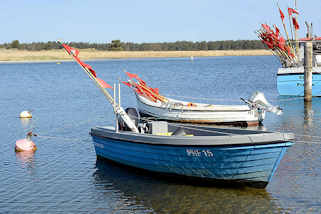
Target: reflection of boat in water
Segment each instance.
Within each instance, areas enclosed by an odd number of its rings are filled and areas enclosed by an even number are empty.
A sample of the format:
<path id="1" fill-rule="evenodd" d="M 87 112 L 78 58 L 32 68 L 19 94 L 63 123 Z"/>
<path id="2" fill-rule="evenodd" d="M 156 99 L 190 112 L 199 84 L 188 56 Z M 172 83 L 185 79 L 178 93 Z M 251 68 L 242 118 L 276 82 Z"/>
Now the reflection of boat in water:
<path id="1" fill-rule="evenodd" d="M 250 188 L 240 188 L 238 185 L 233 187 L 225 185 L 221 186 L 215 185 L 208 188 L 209 184 L 204 186 L 196 185 L 190 185 L 190 182 L 185 181 L 186 185 L 181 180 L 177 180 L 176 177 L 162 177 L 160 180 L 158 174 L 145 173 L 144 171 L 122 166 L 106 160 L 98 158 L 96 162 L 96 170 L 93 175 L 94 179 L 94 186 L 101 191 L 105 189 L 108 194 L 104 194 L 104 196 L 100 196 L 100 200 L 109 201 L 111 196 L 116 198 L 118 203 L 123 203 L 113 210 L 122 213 L 122 211 L 130 210 L 135 213 L 145 213 L 147 209 L 150 213 L 222 213 L 223 209 L 225 213 L 247 213 L 256 209 L 258 213 L 265 213 L 268 211 L 279 213 L 282 209 L 275 204 L 275 201 L 266 190 Z M 231 206 L 227 205 L 226 201 L 228 201 Z M 250 206 L 245 206 L 247 204 Z"/>

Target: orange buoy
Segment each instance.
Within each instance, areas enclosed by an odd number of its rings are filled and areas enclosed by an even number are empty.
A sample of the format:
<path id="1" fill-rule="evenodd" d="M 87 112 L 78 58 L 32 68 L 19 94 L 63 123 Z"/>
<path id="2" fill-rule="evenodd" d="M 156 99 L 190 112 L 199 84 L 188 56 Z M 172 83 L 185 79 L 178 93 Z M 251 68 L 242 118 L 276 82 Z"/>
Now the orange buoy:
<path id="1" fill-rule="evenodd" d="M 24 139 L 17 140 L 15 146 L 15 151 L 18 152 L 33 152 L 37 150 L 37 148 L 35 144 L 31 139 L 31 136 L 38 136 L 30 132 L 26 135 L 28 136 Z"/>

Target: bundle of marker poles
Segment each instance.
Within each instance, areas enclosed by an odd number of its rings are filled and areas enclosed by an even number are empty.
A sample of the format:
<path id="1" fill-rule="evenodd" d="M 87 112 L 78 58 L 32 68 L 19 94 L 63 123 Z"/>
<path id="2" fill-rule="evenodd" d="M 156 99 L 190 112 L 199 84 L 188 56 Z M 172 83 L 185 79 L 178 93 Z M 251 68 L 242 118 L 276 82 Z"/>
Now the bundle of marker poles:
<path id="1" fill-rule="evenodd" d="M 111 104 L 116 115 L 116 119 L 119 116 L 126 124 L 131 130 L 137 133 L 139 132 L 138 129 L 134 123 L 129 117 L 128 115 L 122 107 L 118 104 L 117 104 L 115 100 L 103 86 L 103 81 L 95 77 L 94 72 L 91 68 L 91 67 L 81 61 L 78 57 L 78 55 L 79 51 L 73 48 L 72 48 L 65 44 L 60 41 L 58 41 L 59 45 L 60 43 L 66 51 L 73 59 L 75 61 L 82 67 L 85 72 L 89 77 L 101 91 L 105 96 L 107 99 Z M 114 95 L 115 93 L 115 86 L 114 88 Z M 116 127 L 116 131 L 118 131 L 117 126 Z"/>
<path id="2" fill-rule="evenodd" d="M 262 24 L 262 28 L 256 32 L 260 39 L 266 46 L 272 50 L 274 54 L 278 56 L 282 64 L 287 66 L 289 64 L 292 66 L 299 66 L 299 42 L 297 32 L 299 29 L 299 25 L 296 16 L 293 16 L 294 14 L 299 15 L 297 8 L 296 0 L 295 1 L 295 9 L 291 8 L 288 8 L 289 21 L 290 25 L 292 40 L 290 40 L 284 21 L 285 16 L 279 6 L 278 7 L 283 26 L 287 37 L 287 41 L 279 34 L 280 32 L 278 28 L 274 24 L 275 32 L 266 24 Z M 305 42 L 304 55 L 304 99 L 305 103 L 312 101 L 312 68 L 313 64 L 312 60 L 313 56 L 313 48 L 312 27 L 312 23 L 310 29 L 307 23 L 307 37 L 304 42 Z M 295 40 L 293 37 L 293 30 L 295 35 Z M 293 43 L 294 40 L 295 46 Z"/>
<path id="3" fill-rule="evenodd" d="M 130 81 L 129 79 L 128 82 L 122 82 L 126 85 L 135 90 L 137 94 L 141 95 L 154 102 L 157 102 L 157 100 L 162 101 L 160 102 L 167 103 L 168 101 L 169 100 L 165 97 L 159 94 L 158 89 L 149 87 L 141 78 L 139 78 L 137 74 L 132 74 L 128 72 L 124 72 L 130 77 Z M 135 79 L 139 82 L 137 82 L 132 79 Z"/>

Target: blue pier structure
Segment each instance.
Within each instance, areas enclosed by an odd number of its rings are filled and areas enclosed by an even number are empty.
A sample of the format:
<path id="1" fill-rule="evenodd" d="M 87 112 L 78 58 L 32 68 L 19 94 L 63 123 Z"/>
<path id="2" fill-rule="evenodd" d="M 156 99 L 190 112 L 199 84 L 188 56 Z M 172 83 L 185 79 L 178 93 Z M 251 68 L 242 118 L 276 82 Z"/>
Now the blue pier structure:
<path id="1" fill-rule="evenodd" d="M 220 134 L 216 136 L 209 136 L 204 133 L 195 133 L 203 136 L 190 136 L 190 131 L 188 136 L 158 136 L 146 134 L 143 135 L 131 132 L 121 132 L 117 133 L 111 128 L 96 127 L 91 130 L 97 157 L 105 158 L 121 164 L 146 170 L 158 173 L 176 175 L 213 181 L 242 182 L 254 187 L 263 188 L 270 182 L 280 162 L 286 151 L 293 143 L 288 140 L 294 136 L 278 133 L 271 133 L 260 131 L 245 131 L 241 133 L 239 129 L 236 131 L 231 131 L 227 134 Z M 223 129 L 218 130 L 221 133 Z"/>

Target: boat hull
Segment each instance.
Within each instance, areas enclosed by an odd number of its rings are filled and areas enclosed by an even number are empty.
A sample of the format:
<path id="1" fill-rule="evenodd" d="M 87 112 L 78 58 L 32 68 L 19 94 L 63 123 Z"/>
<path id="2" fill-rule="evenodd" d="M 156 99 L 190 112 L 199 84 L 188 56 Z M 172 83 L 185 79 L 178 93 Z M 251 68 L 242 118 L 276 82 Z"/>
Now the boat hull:
<path id="1" fill-rule="evenodd" d="M 170 174 L 215 181 L 236 182 L 241 182 L 254 186 L 264 188 L 270 181 L 288 147 L 293 144 L 290 142 L 280 142 L 268 143 L 257 145 L 199 145 L 167 145 L 143 143 L 132 142 L 116 139 L 107 135 L 103 136 L 92 131 L 91 133 L 93 138 L 96 155 L 113 161 L 121 164 L 146 170 L 159 173 Z"/>
<path id="2" fill-rule="evenodd" d="M 302 67 L 295 67 L 293 68 L 280 68 L 277 75 L 277 88 L 280 95 L 299 96 L 304 96 L 304 68 Z M 319 67 L 314 67 L 313 69 L 312 82 L 312 96 L 321 96 L 321 68 Z"/>
<path id="3" fill-rule="evenodd" d="M 218 124 L 223 123 L 227 124 L 238 123 L 245 123 L 248 125 L 256 125 L 263 121 L 265 117 L 265 112 L 260 113 L 254 109 L 250 109 L 247 105 L 209 105 L 210 107 L 199 108 L 195 107 L 186 108 L 175 107 L 160 105 L 155 104 L 140 96 L 136 96 L 137 100 L 138 110 L 142 115 L 151 116 L 158 119 L 178 122 L 195 123 Z"/>

